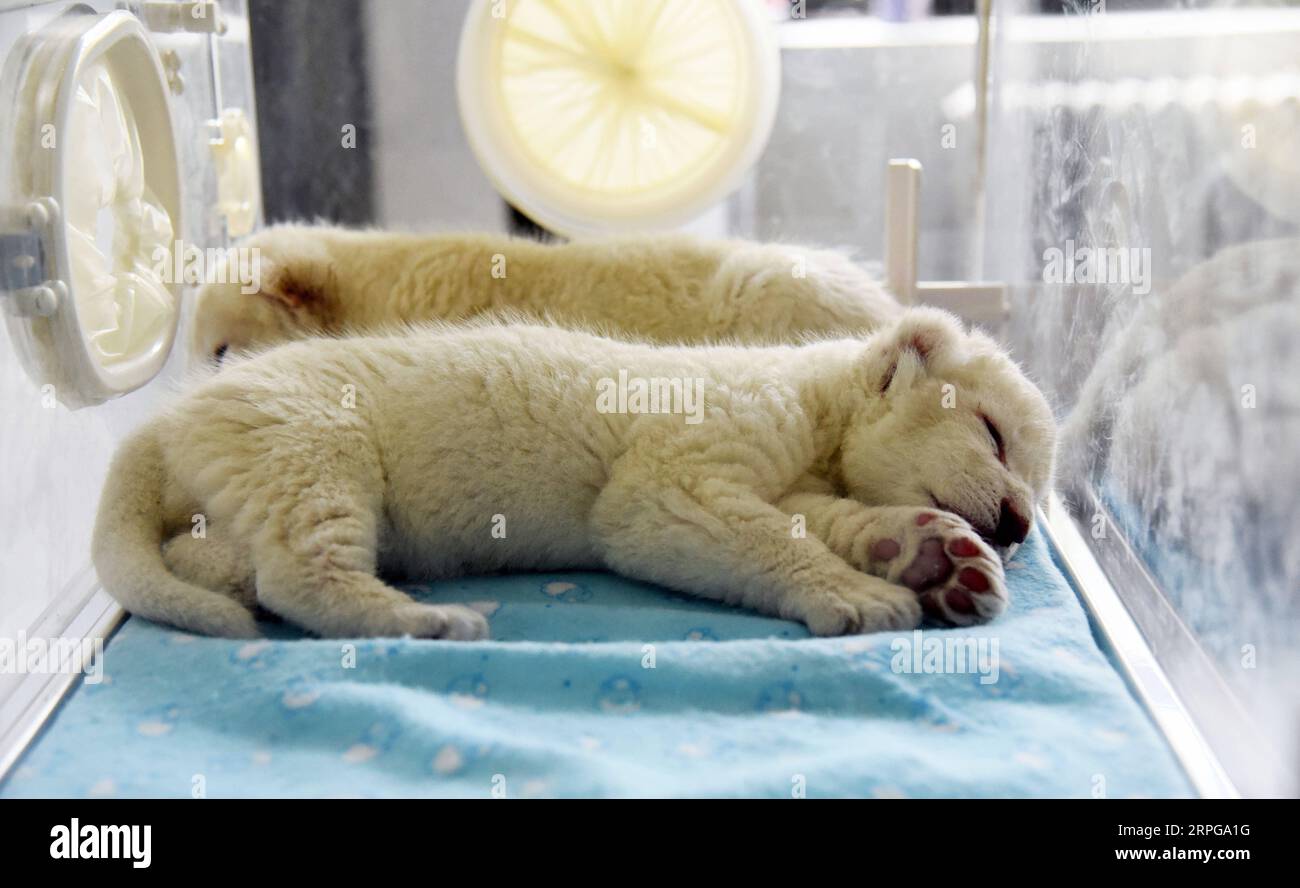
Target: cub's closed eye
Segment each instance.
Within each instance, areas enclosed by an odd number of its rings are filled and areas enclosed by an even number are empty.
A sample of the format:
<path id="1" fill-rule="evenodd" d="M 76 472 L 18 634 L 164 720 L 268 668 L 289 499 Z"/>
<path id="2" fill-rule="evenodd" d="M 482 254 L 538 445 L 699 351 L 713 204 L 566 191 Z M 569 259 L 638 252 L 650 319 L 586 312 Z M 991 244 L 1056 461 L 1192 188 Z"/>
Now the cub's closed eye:
<path id="1" fill-rule="evenodd" d="M 228 349 L 228 343 L 223 343 L 214 350 L 213 357 L 218 364 L 222 361 L 226 354 Z"/>
<path id="2" fill-rule="evenodd" d="M 986 416 L 981 415 L 985 426 L 993 442 L 996 454 L 999 461 L 1005 464 L 1006 460 L 1005 445 L 1001 433 L 994 423 Z"/>

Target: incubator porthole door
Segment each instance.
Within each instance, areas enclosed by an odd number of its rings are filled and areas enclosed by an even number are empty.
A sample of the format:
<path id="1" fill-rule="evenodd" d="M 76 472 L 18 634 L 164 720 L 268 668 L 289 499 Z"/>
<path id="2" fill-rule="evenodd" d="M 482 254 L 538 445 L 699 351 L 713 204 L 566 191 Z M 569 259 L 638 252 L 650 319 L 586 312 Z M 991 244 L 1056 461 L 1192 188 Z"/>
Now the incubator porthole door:
<path id="1" fill-rule="evenodd" d="M 760 5 L 749 0 L 640 0 L 634 3 L 611 3 L 604 0 L 476 0 L 467 16 L 459 47 L 457 84 L 460 113 L 470 144 L 487 176 L 511 203 L 546 227 L 569 236 L 674 227 L 692 220 L 735 189 L 765 146 L 773 125 L 780 87 L 779 51 Z"/>
<path id="2" fill-rule="evenodd" d="M 174 341 L 179 315 L 180 284 L 172 272 L 172 245 L 181 228 L 181 186 L 165 76 L 156 52 L 139 20 L 123 10 L 104 15 L 69 14 L 30 36 L 11 55 L 4 74 L 5 134 L 10 165 L 0 173 L 2 289 L 6 324 L 27 369 L 40 385 L 52 385 L 59 402 L 73 408 L 99 403 L 144 385 L 161 370 Z"/>

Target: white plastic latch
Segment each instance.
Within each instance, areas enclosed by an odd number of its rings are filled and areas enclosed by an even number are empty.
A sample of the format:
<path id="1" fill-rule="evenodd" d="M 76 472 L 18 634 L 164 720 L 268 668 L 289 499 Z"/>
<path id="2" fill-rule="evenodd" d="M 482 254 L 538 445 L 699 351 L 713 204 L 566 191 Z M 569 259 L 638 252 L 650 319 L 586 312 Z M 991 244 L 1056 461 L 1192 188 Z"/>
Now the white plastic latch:
<path id="1" fill-rule="evenodd" d="M 209 143 L 212 151 L 218 179 L 218 211 L 225 218 L 228 235 L 233 238 L 241 237 L 251 232 L 255 226 L 260 212 L 261 194 L 259 164 L 251 121 L 241 108 L 227 108 L 222 111 L 220 118 L 208 122 L 214 133 Z"/>

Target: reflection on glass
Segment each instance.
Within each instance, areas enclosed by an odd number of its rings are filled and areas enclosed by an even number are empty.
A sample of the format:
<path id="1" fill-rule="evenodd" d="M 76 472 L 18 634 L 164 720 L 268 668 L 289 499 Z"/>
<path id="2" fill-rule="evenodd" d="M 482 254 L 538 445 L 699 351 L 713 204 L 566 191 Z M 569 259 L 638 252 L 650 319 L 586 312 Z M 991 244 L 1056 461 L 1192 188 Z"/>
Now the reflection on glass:
<path id="1" fill-rule="evenodd" d="M 1112 10 L 1055 17 L 1003 14 L 994 70 L 996 95 L 991 128 L 989 264 L 1014 285 L 1011 338 L 1064 417 L 1058 478 L 1102 563 L 1119 579 L 1118 587 L 1210 738 L 1227 744 L 1225 762 L 1244 792 L 1293 793 L 1290 775 L 1299 711 L 1293 685 L 1300 628 L 1300 511 L 1294 496 L 1300 485 L 1300 372 L 1300 36 L 1300 10 L 1263 8 L 1119 12 Z M 1153 591 L 1146 598 L 1136 591 L 1144 580 Z"/>

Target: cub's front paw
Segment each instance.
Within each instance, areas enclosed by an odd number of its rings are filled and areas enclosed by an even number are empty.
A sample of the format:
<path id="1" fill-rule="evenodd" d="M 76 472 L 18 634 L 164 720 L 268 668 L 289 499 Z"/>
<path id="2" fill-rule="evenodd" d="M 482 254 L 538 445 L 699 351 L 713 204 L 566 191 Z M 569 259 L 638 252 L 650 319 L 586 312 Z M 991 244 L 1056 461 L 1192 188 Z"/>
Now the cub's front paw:
<path id="1" fill-rule="evenodd" d="M 916 595 L 910 590 L 872 578 L 862 578 L 864 582 L 821 596 L 809 603 L 801 617 L 812 633 L 819 636 L 833 636 L 883 631 L 897 631 L 915 628 L 921 620 L 921 606 Z"/>
<path id="2" fill-rule="evenodd" d="M 469 641 L 487 638 L 489 633 L 487 620 L 483 615 L 465 606 L 456 604 L 438 605 L 412 603 L 399 606 L 393 610 L 393 630 L 380 634 L 389 635 L 407 635 L 417 638 L 424 638 Z"/>
<path id="3" fill-rule="evenodd" d="M 964 626 L 993 619 L 1004 610 L 1009 600 L 1001 560 L 965 520 L 953 514 L 930 509 L 901 510 L 896 527 L 883 527 L 877 522 L 868 527 L 855 543 L 854 559 L 859 569 L 913 590 L 928 615 L 951 624 Z"/>

